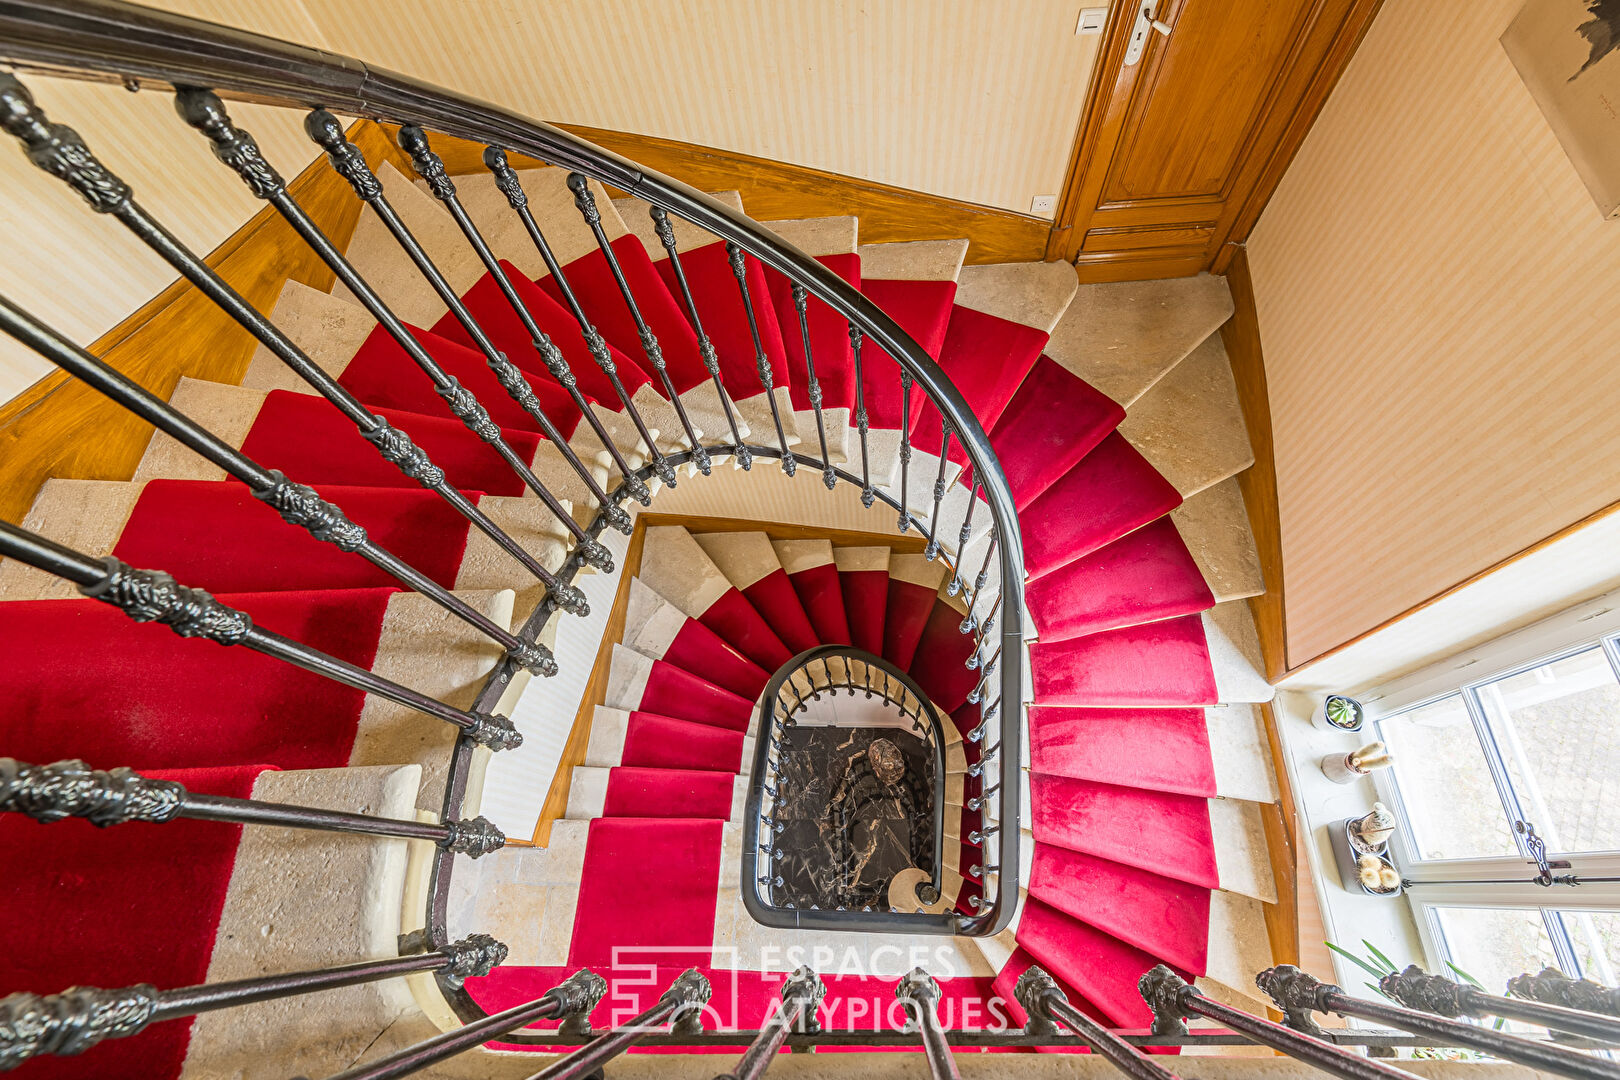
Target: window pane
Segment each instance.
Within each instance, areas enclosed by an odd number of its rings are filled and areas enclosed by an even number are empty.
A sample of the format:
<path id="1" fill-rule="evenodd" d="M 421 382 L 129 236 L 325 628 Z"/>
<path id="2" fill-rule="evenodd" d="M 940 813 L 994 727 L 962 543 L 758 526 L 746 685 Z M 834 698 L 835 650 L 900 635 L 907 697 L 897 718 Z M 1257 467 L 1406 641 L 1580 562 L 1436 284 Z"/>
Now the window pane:
<path id="1" fill-rule="evenodd" d="M 1558 966 L 1551 940 L 1539 909 L 1499 909 L 1436 907 L 1435 911 L 1451 961 L 1478 981 L 1489 994 L 1504 994 L 1509 979 L 1524 972 L 1535 973 L 1547 966 Z"/>
<path id="2" fill-rule="evenodd" d="M 1612 986 L 1620 981 L 1620 914 L 1611 911 L 1561 911 L 1559 915 L 1571 940 L 1581 971 L 1581 976 Z"/>
<path id="3" fill-rule="evenodd" d="M 1412 849 L 1424 860 L 1518 855 L 1495 783 L 1461 695 L 1453 695 L 1379 722 L 1380 734 L 1395 758 L 1393 773 L 1414 835 L 1409 838 Z"/>
<path id="4" fill-rule="evenodd" d="M 1603 851 L 1620 849 L 1620 686 L 1601 648 L 1593 647 L 1577 654 L 1482 686 L 1478 694 L 1523 811 L 1552 851 Z"/>

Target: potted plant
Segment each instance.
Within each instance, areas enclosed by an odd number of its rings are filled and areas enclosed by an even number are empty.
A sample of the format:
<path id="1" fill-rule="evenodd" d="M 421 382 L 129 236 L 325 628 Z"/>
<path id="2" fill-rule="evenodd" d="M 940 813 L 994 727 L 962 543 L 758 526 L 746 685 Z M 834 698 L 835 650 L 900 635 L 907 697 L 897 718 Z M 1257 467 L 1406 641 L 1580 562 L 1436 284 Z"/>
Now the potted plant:
<path id="1" fill-rule="evenodd" d="M 1362 728 L 1365 716 L 1364 707 L 1360 702 L 1346 695 L 1327 695 L 1313 715 L 1313 725 L 1326 731 L 1345 733 L 1357 732 Z"/>
<path id="2" fill-rule="evenodd" d="M 1320 766 L 1324 774 L 1335 783 L 1351 784 L 1375 770 L 1391 767 L 1394 759 L 1382 742 L 1374 741 L 1347 754 L 1331 753 L 1321 759 Z"/>

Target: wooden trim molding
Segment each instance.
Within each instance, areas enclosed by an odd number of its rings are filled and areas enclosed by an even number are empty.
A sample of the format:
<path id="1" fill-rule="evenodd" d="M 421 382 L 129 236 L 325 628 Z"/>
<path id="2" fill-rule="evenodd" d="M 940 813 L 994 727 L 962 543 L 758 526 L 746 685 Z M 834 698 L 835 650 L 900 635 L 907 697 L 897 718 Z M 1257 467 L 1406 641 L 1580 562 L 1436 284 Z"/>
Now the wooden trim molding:
<path id="1" fill-rule="evenodd" d="M 852 215 L 860 217 L 860 242 L 871 243 L 966 238 L 970 241 L 967 263 L 1042 260 L 1051 224 L 1047 219 L 901 188 L 835 173 L 681 141 L 614 130 L 564 124 L 562 128 L 640 164 L 706 191 L 739 190 L 745 212 L 758 221 Z M 444 135 L 434 135 L 434 146 L 452 175 L 483 171 L 482 145 Z M 534 167 L 541 163 L 514 155 L 517 167 Z"/>
<path id="2" fill-rule="evenodd" d="M 1220 331 L 1236 384 L 1247 432 L 1256 462 L 1238 476 L 1264 579 L 1265 592 L 1248 600 L 1256 624 L 1266 675 L 1275 683 L 1287 671 L 1286 642 L 1285 587 L 1273 437 L 1255 296 L 1245 250 L 1237 247 L 1226 274 L 1235 310 Z"/>
<path id="3" fill-rule="evenodd" d="M 1236 383 L 1240 405 L 1255 460 L 1253 466 L 1237 475 L 1261 564 L 1266 591 L 1247 600 L 1257 629 L 1266 676 L 1273 683 L 1286 671 L 1284 586 L 1273 438 L 1255 299 L 1246 252 L 1239 246 L 1226 272 L 1235 312 L 1219 330 Z M 1261 806 L 1262 821 L 1278 897 L 1277 903 L 1262 905 L 1274 963 L 1298 963 L 1300 952 L 1297 875 L 1301 841 L 1285 756 L 1273 706 L 1268 702 L 1259 706 L 1279 794 L 1279 803 Z"/>
<path id="4" fill-rule="evenodd" d="M 1299 964 L 1301 953 L 1298 885 L 1299 857 L 1301 846 L 1299 824 L 1274 709 L 1271 703 L 1262 703 L 1259 707 L 1268 742 L 1268 748 L 1279 791 L 1279 802 L 1260 805 L 1262 823 L 1277 896 L 1276 903 L 1261 903 L 1273 964 Z"/>
<path id="5" fill-rule="evenodd" d="M 48 477 L 129 480 L 150 441 L 152 426 L 58 369 L 0 407 L 0 519 L 20 522 Z M 167 398 L 181 376 L 232 383 L 241 381 L 256 345 L 255 339 L 187 282 L 179 279 L 91 345 L 88 350 L 159 397 Z M 272 208 L 266 206 L 208 256 L 207 263 L 259 311 L 270 311 L 288 279 L 327 291 L 334 276 Z M 360 206 L 348 185 L 327 166 L 323 156 L 290 183 L 289 190 L 340 249 L 346 245 L 358 221 Z M 374 165 L 401 156 L 381 127 L 369 121 L 357 121 L 348 134 Z"/>

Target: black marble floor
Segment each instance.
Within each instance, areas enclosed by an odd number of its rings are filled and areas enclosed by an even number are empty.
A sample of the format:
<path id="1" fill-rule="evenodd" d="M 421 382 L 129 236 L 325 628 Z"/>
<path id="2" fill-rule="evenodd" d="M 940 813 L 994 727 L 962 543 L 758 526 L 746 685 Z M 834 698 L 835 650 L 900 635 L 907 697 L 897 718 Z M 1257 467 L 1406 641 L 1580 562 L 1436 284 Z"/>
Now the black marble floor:
<path id="1" fill-rule="evenodd" d="M 782 774 L 776 788 L 790 794 L 775 816 L 783 829 L 775 845 L 784 857 L 773 862 L 773 871 L 784 883 L 773 891 L 775 904 L 832 909 L 887 908 L 889 883 L 895 874 L 913 865 L 933 874 L 932 752 L 921 738 L 898 730 L 797 727 L 787 732 L 782 755 Z"/>

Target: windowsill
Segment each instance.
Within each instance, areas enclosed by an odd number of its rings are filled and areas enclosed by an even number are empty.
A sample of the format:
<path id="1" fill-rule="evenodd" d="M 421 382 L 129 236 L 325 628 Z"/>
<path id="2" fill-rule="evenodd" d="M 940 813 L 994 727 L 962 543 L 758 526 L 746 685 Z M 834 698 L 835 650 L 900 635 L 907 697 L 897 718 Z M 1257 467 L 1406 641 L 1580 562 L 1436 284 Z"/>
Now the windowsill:
<path id="1" fill-rule="evenodd" d="M 1329 828 L 1343 819 L 1365 815 L 1379 798 L 1369 777 L 1344 786 L 1328 779 L 1319 768 L 1320 759 L 1332 753 L 1347 754 L 1370 739 L 1366 731 L 1352 734 L 1321 731 L 1310 722 L 1320 695 L 1286 691 L 1279 693 L 1273 705 L 1307 857 L 1327 939 L 1353 952 L 1363 952 L 1362 939 L 1370 941 L 1399 966 L 1414 963 L 1430 967 L 1412 910 L 1406 896 L 1375 897 L 1341 884 L 1329 838 Z M 1333 956 L 1335 980 L 1351 994 L 1366 996 L 1367 974 L 1337 955 Z"/>

